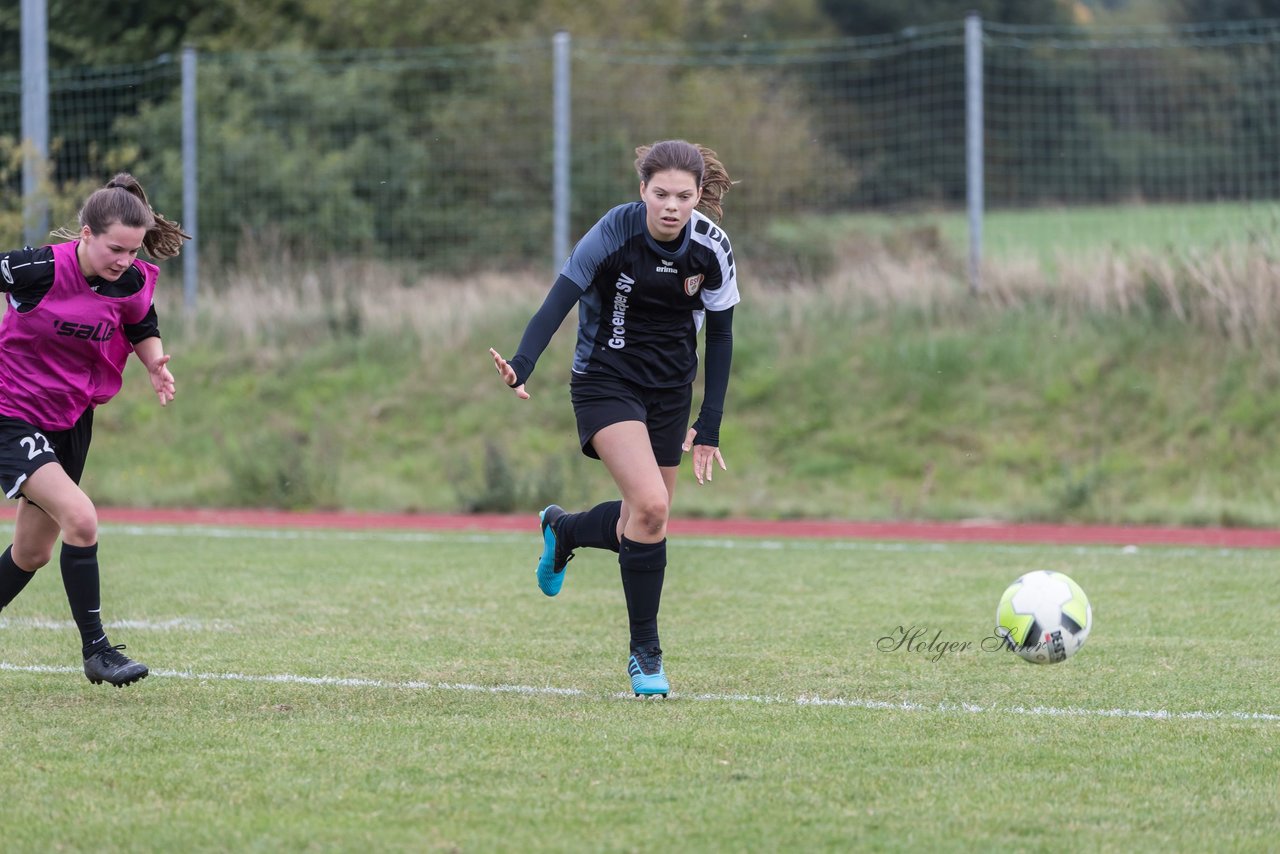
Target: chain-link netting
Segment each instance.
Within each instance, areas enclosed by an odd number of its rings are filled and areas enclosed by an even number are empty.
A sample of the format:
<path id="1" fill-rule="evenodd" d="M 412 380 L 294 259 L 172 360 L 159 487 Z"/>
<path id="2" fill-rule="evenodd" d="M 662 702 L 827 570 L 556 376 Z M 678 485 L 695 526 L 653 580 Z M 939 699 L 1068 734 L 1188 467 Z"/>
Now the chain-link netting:
<path id="1" fill-rule="evenodd" d="M 365 256 L 458 268 L 552 263 L 553 46 L 551 39 L 440 49 L 322 53 L 202 54 L 197 62 L 199 234 L 206 259 L 264 250 Z M 964 205 L 965 193 L 964 24 L 956 21 L 882 37 L 785 43 L 670 46 L 574 40 L 571 55 L 571 235 L 576 238 L 607 207 L 635 197 L 634 146 L 660 138 L 683 137 L 715 148 L 738 185 L 726 200 L 726 224 L 736 234 L 760 233 L 772 223 L 802 214 Z M 1169 29 L 1054 29 L 984 25 L 986 208 L 1130 201 L 1242 200 L 1280 197 L 1280 21 Z M 166 57 L 133 67 L 57 70 L 50 77 L 51 193 L 54 224 L 66 223 L 85 191 L 123 168 L 140 176 L 158 211 L 182 219 L 181 62 Z M 20 77 L 0 73 L 0 245 L 14 245 L 21 233 Z"/>

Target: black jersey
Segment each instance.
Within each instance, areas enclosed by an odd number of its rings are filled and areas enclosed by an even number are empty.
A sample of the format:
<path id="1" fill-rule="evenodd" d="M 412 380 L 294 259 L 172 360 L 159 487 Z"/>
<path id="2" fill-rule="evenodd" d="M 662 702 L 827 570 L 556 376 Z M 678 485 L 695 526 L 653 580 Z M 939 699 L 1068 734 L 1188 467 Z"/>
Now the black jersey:
<path id="1" fill-rule="evenodd" d="M 647 231 L 645 203 L 635 202 L 618 206 L 606 213 L 575 246 L 560 274 L 580 286 L 578 341 L 572 366 L 575 373 L 606 373 L 648 388 L 677 387 L 691 383 L 697 371 L 697 332 L 702 322 L 704 310 L 719 311 L 734 307 L 740 300 L 731 245 L 723 231 L 705 216 L 695 210 L 675 250 L 664 249 Z"/>
<path id="2" fill-rule="evenodd" d="M 54 259 L 52 245 L 36 248 L 31 247 L 0 253 L 0 291 L 8 292 L 9 307 L 20 313 L 29 312 L 44 298 L 54 284 Z M 96 277 L 88 279 L 89 286 L 102 297 L 121 298 L 131 296 L 144 288 L 144 277 L 136 266 L 131 265 L 115 282 Z M 124 324 L 124 330 L 129 341 L 135 344 L 149 337 L 159 337 L 157 314 L 153 305 L 139 324 Z"/>

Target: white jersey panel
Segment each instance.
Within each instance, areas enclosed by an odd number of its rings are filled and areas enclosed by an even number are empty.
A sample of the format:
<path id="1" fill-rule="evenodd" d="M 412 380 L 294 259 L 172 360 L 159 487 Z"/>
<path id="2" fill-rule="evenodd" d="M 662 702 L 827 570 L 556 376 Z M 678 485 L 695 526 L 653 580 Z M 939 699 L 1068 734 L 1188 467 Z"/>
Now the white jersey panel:
<path id="1" fill-rule="evenodd" d="M 703 305 L 706 310 L 715 311 L 725 310 L 736 305 L 740 300 L 732 248 L 727 235 L 712 220 L 695 210 L 690 223 L 691 240 L 710 250 L 719 264 L 721 275 L 721 285 L 713 290 L 703 288 L 701 295 Z"/>

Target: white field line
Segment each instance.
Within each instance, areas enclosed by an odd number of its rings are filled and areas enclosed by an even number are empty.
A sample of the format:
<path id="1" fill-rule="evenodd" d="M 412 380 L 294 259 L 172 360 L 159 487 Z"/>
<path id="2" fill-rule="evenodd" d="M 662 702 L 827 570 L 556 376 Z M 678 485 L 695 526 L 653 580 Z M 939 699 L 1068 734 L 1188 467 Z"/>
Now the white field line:
<path id="1" fill-rule="evenodd" d="M 1228 711 L 1182 711 L 1033 706 L 941 702 L 931 704 L 906 701 L 895 702 L 852 698 L 828 698 L 805 695 L 790 697 L 775 695 L 720 694 L 710 693 L 685 695 L 673 693 L 672 698 L 711 703 L 739 703 L 804 707 L 831 707 L 874 711 L 1042 717 L 1124 718 L 1166 721 L 1241 721 L 1280 722 L 1280 713 Z M 288 684 L 323 687 L 365 688 L 405 691 L 423 691 L 580 697 L 588 699 L 631 699 L 630 693 L 595 694 L 581 689 L 507 684 L 487 685 L 464 683 L 383 680 L 346 677 L 312 677 L 289 674 L 259 675 L 168 670 L 150 670 L 152 676 L 204 682 L 221 681 L 234 682 Z M 18 665 L 0 661 L 0 671 L 50 674 L 57 673 L 79 674 L 82 669 L 68 666 Z"/>
<path id="2" fill-rule="evenodd" d="M 1280 722 L 1280 714 L 1264 712 L 1097 709 L 1070 707 L 984 705 L 971 703 L 935 703 L 894 702 L 864 699 L 723 694 L 682 695 L 674 692 L 672 697 L 702 702 L 767 704 L 928 713 L 996 714 L 1042 717 L 1089 717 L 1164 720 L 1219 720 Z M 527 538 L 517 533 L 415 532 L 376 530 L 261 529 L 189 525 L 103 525 L 104 531 L 129 536 L 234 539 L 476 544 L 483 545 L 519 542 Z M 1140 551 L 1135 546 L 1018 544 L 895 542 L 844 540 L 792 540 L 681 538 L 680 545 L 712 549 L 833 551 L 936 552 L 968 548 L 1017 553 L 1052 551 L 1080 554 L 1133 554 Z M 259 675 L 163 670 L 151 670 L 154 676 L 200 681 L 222 681 L 429 691 L 592 697 L 581 689 L 535 686 L 429 682 L 394 682 L 359 678 L 298 676 L 293 674 Z M 1186 556 L 1203 557 L 1207 551 L 1238 558 L 1258 550 L 1204 547 L 1158 548 L 1161 557 Z M 62 666 L 18 665 L 0 661 L 0 671 L 40 673 L 81 673 L 79 668 Z M 157 623 L 129 621 L 130 628 L 229 628 L 179 619 Z M 603 696 L 630 699 L 628 692 Z"/>
<path id="3" fill-rule="evenodd" d="M 353 530 L 243 528 L 189 525 L 104 525 L 100 529 L 109 535 L 224 539 L 466 544 L 485 545 L 522 543 L 536 538 L 536 531 L 531 535 L 514 533 L 398 531 L 381 529 Z M 1018 554 L 1051 552 L 1080 555 L 1141 555 L 1143 547 L 1133 546 L 1014 543 L 838 540 L 834 539 L 780 539 L 682 537 L 676 537 L 680 546 L 721 550 L 922 553 L 942 553 L 959 549 Z M 1214 552 L 1223 557 L 1242 557 L 1262 554 L 1267 550 L 1214 547 L 1172 547 L 1148 547 L 1163 557 L 1203 557 Z"/>
<path id="4" fill-rule="evenodd" d="M 221 620 L 205 621 L 180 617 L 164 620 L 143 620 L 129 619 L 109 620 L 104 622 L 104 628 L 146 631 L 234 631 L 234 627 L 231 623 Z M 77 627 L 74 621 L 23 617 L 0 617 L 0 628 L 44 629 L 49 630 L 73 630 Z"/>

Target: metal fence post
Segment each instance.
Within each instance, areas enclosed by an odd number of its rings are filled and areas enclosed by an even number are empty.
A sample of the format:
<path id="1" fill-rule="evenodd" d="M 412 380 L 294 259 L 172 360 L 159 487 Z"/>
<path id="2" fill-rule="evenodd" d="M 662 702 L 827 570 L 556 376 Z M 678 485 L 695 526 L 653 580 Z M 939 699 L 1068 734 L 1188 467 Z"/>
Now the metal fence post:
<path id="1" fill-rule="evenodd" d="M 558 31 L 553 38 L 553 263 L 557 268 L 569 253 L 570 198 L 570 34 L 565 31 Z"/>
<path id="2" fill-rule="evenodd" d="M 49 98 L 46 0 L 22 0 L 21 17 L 22 117 L 21 135 L 23 140 L 23 221 L 25 243 L 36 247 L 45 242 L 49 231 L 49 215 L 48 202 L 42 192 L 41 177 L 48 161 L 49 149 Z"/>
<path id="3" fill-rule="evenodd" d="M 183 260 L 184 309 L 188 316 L 195 315 L 198 284 L 198 229 L 197 112 L 196 78 L 197 74 L 197 52 L 193 46 L 187 45 L 182 50 L 182 121 L 183 229 L 194 238 L 185 245 L 182 252 Z"/>
<path id="4" fill-rule="evenodd" d="M 982 245 L 984 193 L 983 156 L 983 29 L 981 16 L 972 12 L 966 17 L 965 28 L 966 133 L 966 173 L 969 240 L 968 275 L 970 292 L 975 294 L 981 291 Z"/>

